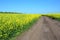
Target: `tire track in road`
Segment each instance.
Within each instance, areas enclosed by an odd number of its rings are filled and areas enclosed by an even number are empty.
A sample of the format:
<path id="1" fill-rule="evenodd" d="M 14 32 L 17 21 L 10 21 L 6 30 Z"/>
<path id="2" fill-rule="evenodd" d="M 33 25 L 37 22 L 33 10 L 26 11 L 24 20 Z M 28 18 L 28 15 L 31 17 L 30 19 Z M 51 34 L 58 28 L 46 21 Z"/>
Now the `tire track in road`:
<path id="1" fill-rule="evenodd" d="M 42 31 L 40 35 L 41 36 L 40 39 L 43 40 L 57 40 L 55 36 L 49 26 L 49 25 L 44 17 L 43 16 L 43 21 L 44 19 L 42 28 L 41 32 Z"/>
<path id="2" fill-rule="evenodd" d="M 60 24 L 58 21 L 51 19 L 47 17 L 45 17 L 45 18 L 51 29 L 56 37 L 57 40 L 60 40 L 60 26 L 56 24 Z"/>

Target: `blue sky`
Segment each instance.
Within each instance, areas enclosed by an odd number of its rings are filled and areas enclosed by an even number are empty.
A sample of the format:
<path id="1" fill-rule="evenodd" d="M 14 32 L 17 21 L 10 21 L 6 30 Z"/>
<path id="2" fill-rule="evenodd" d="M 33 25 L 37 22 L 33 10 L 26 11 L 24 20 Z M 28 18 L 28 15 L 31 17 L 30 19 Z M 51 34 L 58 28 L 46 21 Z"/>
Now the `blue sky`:
<path id="1" fill-rule="evenodd" d="M 29 13 L 42 13 L 55 12 L 60 12 L 60 0 L 0 0 L 0 11 L 7 12 L 16 12 Z"/>

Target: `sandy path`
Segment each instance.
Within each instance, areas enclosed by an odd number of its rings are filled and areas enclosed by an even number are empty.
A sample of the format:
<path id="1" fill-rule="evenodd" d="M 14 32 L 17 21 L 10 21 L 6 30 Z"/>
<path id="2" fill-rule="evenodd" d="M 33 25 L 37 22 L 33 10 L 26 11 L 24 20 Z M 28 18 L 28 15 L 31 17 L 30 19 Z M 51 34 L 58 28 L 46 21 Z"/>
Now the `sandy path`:
<path id="1" fill-rule="evenodd" d="M 60 22 L 59 22 L 55 20 L 53 20 L 47 17 L 44 16 L 40 18 L 37 22 L 37 23 L 32 26 L 33 27 L 21 35 L 16 38 L 16 40 L 60 40 Z"/>

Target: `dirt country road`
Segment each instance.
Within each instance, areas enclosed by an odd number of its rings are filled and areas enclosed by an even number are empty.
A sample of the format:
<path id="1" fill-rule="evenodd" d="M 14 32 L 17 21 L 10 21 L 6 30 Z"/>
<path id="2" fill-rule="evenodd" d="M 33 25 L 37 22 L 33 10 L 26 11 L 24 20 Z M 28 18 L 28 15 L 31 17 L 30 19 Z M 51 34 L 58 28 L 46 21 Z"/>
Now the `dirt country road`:
<path id="1" fill-rule="evenodd" d="M 16 40 L 60 40 L 60 22 L 57 21 L 47 17 L 44 16 L 42 17 L 38 20 L 36 24 L 33 25 L 32 28 L 31 28 L 27 31 L 21 35 L 16 38 Z"/>

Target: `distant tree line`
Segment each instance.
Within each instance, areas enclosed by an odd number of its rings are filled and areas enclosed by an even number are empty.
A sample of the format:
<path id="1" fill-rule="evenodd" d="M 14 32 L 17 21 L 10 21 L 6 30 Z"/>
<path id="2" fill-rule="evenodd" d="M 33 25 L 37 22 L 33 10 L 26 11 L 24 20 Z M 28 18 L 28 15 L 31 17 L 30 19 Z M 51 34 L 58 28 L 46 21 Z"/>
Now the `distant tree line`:
<path id="1" fill-rule="evenodd" d="M 22 14 L 24 13 L 13 12 L 0 12 L 1 13 L 6 14 L 4 13 L 11 14 Z"/>

